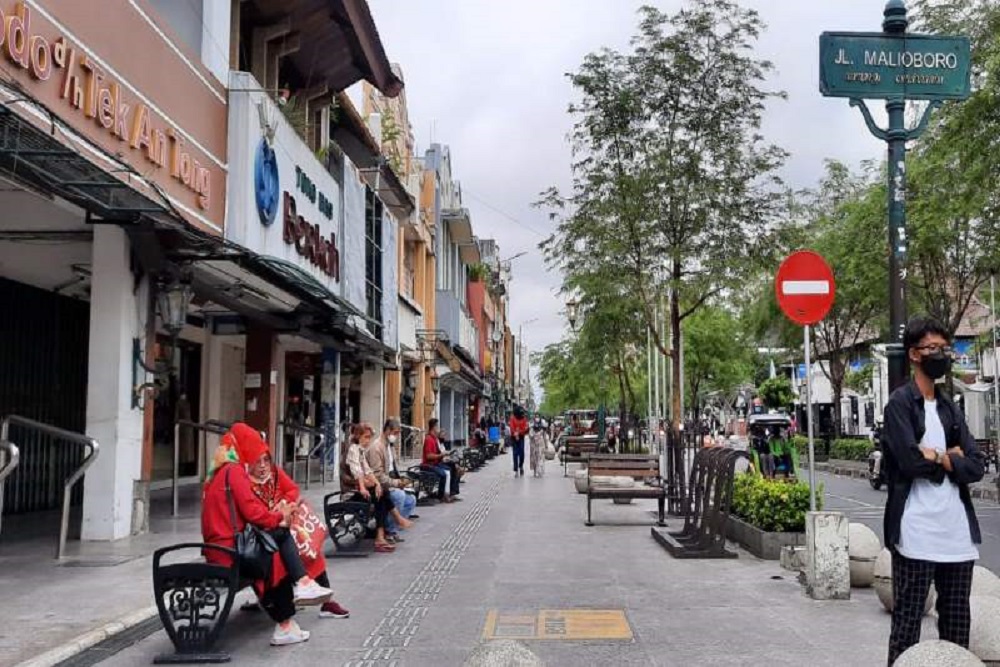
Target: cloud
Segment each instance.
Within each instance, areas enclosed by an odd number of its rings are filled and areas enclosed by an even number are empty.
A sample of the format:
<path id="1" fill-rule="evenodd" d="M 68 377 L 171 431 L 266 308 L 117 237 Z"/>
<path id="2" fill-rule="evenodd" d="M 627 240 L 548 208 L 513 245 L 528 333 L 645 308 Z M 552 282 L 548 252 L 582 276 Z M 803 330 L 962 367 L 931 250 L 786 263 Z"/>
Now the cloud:
<path id="1" fill-rule="evenodd" d="M 565 188 L 570 181 L 570 153 L 565 139 L 571 123 L 565 109 L 573 94 L 564 74 L 576 69 L 586 54 L 604 47 L 627 49 L 641 2 L 614 0 L 512 0 L 505 2 L 458 0 L 368 0 L 389 57 L 403 66 L 411 120 L 420 150 L 433 141 L 451 145 L 455 173 L 462 185 L 477 237 L 497 239 L 503 257 L 527 250 L 529 254 L 515 262 L 511 301 L 513 327 L 538 317 L 524 329 L 525 339 L 533 351 L 557 341 L 566 331 L 562 300 L 558 296 L 559 276 L 547 272 L 537 245 L 552 228 L 546 214 L 531 207 L 539 192 L 553 185 Z M 789 100 L 770 104 L 763 129 L 768 139 L 792 152 L 782 176 L 793 186 L 805 187 L 819 180 L 826 157 L 854 163 L 883 155 L 884 147 L 867 133 L 858 111 L 849 108 L 846 100 L 824 99 L 818 91 L 818 36 L 824 30 L 879 31 L 883 0 L 745 0 L 744 4 L 758 10 L 769 27 L 759 42 L 759 55 L 772 60 L 777 68 L 771 86 L 788 92 Z M 666 11 L 677 10 L 681 2 L 652 2 Z"/>

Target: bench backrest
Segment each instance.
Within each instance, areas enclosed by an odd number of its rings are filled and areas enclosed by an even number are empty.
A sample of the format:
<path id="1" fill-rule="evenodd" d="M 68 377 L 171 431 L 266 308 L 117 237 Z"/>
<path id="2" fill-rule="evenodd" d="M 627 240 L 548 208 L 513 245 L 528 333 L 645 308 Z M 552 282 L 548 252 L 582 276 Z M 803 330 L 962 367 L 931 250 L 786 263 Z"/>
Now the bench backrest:
<path id="1" fill-rule="evenodd" d="M 574 453 L 597 452 L 600 442 L 595 439 L 578 439 L 570 438 L 567 441 L 565 446 L 567 453 Z"/>
<path id="2" fill-rule="evenodd" d="M 588 468 L 588 477 L 602 476 L 611 477 L 629 477 L 637 480 L 658 477 L 660 473 L 660 464 L 659 457 L 655 455 L 629 454 L 593 454 L 589 457 Z"/>

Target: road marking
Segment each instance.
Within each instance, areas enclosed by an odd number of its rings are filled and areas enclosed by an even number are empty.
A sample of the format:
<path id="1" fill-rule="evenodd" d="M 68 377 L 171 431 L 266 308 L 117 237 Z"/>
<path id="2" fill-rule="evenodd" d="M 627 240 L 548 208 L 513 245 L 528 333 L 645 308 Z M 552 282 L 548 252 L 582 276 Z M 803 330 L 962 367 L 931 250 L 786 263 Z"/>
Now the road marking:
<path id="1" fill-rule="evenodd" d="M 826 495 L 827 497 L 834 498 L 857 504 L 862 507 L 871 508 L 881 508 L 881 506 L 861 501 L 856 499 L 827 492 Z"/>
<path id="2" fill-rule="evenodd" d="M 782 282 L 782 291 L 784 295 L 826 295 L 830 293 L 830 285 L 829 281 L 821 280 L 787 280 Z"/>

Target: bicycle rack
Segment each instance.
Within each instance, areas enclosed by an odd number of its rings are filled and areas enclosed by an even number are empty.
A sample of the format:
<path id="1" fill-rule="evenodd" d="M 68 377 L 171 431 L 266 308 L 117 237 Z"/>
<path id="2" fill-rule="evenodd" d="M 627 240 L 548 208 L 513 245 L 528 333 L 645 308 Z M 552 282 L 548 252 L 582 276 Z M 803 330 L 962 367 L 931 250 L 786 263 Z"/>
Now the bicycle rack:
<path id="1" fill-rule="evenodd" d="M 180 441 L 180 431 L 182 427 L 191 429 L 202 434 L 199 445 L 200 451 L 205 451 L 205 434 L 210 433 L 218 435 L 223 435 L 231 428 L 231 424 L 217 420 L 208 420 L 199 424 L 188 420 L 179 420 L 175 422 L 174 433 L 173 463 L 172 480 L 172 516 L 176 517 L 179 513 L 179 475 Z M 206 457 L 206 470 L 209 463 Z"/>
<path id="2" fill-rule="evenodd" d="M 89 450 L 80 465 L 70 476 L 63 485 L 63 498 L 60 525 L 59 541 L 57 547 L 56 560 L 62 559 L 67 539 L 72 486 L 82 478 L 86 471 L 94 462 L 99 454 L 100 449 L 98 441 L 85 435 L 59 428 L 17 415 L 7 415 L 0 424 L 0 443 L 5 444 L 12 455 L 11 462 L 0 474 L 0 503 L 2 503 L 2 482 L 13 470 L 19 460 L 17 449 L 9 441 L 9 429 L 12 424 L 24 429 L 36 431 L 70 443 L 81 445 Z"/>

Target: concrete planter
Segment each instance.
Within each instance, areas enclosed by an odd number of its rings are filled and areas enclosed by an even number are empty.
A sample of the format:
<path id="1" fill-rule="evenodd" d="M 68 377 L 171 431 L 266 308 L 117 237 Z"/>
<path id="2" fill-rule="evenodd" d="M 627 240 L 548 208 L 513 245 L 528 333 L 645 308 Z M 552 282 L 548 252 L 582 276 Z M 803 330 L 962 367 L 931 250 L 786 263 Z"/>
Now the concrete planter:
<path id="1" fill-rule="evenodd" d="M 727 538 L 738 543 L 751 553 L 759 558 L 767 560 L 779 560 L 782 548 L 788 546 L 805 546 L 805 532 L 793 532 L 781 533 L 764 531 L 743 521 L 734 515 L 730 515 L 727 525 Z"/>

